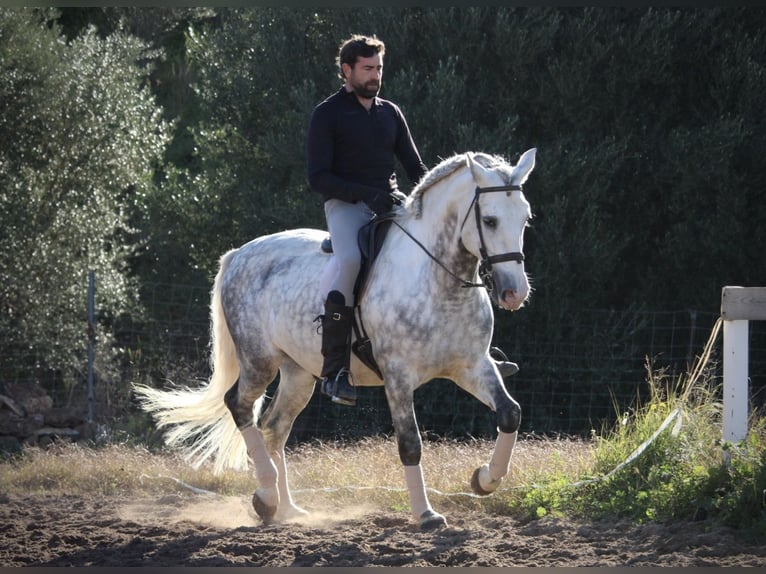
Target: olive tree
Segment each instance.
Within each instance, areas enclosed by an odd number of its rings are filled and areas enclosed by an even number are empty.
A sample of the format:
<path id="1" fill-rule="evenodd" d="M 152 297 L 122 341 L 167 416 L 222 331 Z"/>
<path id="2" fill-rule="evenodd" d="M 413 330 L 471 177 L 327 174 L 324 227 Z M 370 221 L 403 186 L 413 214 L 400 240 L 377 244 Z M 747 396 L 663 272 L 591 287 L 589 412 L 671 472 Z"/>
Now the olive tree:
<path id="1" fill-rule="evenodd" d="M 131 219 L 151 194 L 154 165 L 163 152 L 170 127 L 164 122 L 146 81 L 150 57 L 144 44 L 121 32 L 100 39 L 92 27 L 71 41 L 64 40 L 54 22 L 55 12 L 24 9 L 0 9 L 0 170 L 0 357 L 14 356 L 18 371 L 2 376 L 27 378 L 32 368 L 58 372 L 64 380 L 73 381 L 84 364 L 83 357 L 86 344 L 87 271 L 95 270 L 101 326 L 97 337 L 102 345 L 109 343 L 109 320 L 130 307 L 136 290 L 128 275 L 127 261 L 138 246 Z"/>

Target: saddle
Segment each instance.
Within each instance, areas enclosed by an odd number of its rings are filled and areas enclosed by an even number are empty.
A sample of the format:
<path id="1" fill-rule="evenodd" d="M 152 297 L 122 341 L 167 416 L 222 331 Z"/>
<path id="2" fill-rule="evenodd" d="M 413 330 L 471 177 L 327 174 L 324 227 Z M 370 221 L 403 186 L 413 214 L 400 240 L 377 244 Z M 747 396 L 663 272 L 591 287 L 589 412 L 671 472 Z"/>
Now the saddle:
<path id="1" fill-rule="evenodd" d="M 383 245 L 392 223 L 392 216 L 375 218 L 360 228 L 357 238 L 358 245 L 361 255 L 361 263 L 360 270 L 355 283 L 354 290 L 355 302 L 359 300 L 373 264 Z M 357 339 L 352 344 L 352 352 L 383 381 L 383 376 L 376 362 L 372 351 L 371 342 L 365 331 L 362 319 L 360 307 L 357 303 L 354 318 L 353 328 Z M 326 253 L 333 253 L 331 239 L 329 235 L 321 243 L 321 249 Z"/>

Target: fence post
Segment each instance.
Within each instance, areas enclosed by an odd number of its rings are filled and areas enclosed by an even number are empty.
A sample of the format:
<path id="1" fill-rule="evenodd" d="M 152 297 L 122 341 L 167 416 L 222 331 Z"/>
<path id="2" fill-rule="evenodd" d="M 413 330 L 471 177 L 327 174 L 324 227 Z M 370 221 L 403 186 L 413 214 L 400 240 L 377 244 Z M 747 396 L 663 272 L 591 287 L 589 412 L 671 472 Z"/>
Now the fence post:
<path id="1" fill-rule="evenodd" d="M 94 407 L 94 391 L 93 387 L 94 371 L 95 339 L 95 272 L 91 269 L 88 273 L 88 302 L 87 306 L 88 312 L 88 354 L 87 377 L 87 422 L 89 426 L 93 423 Z"/>
<path id="2" fill-rule="evenodd" d="M 694 363 L 694 345 L 696 332 L 697 316 L 697 311 L 691 309 L 689 312 L 690 321 L 689 338 L 686 364 L 687 362 L 687 372 L 691 371 Z"/>
<path id="3" fill-rule="evenodd" d="M 736 443 L 744 439 L 747 433 L 748 411 L 748 344 L 749 321 L 745 320 L 723 320 L 723 374 L 724 382 L 723 391 L 724 395 L 723 400 L 724 407 L 723 418 L 723 440 L 729 442 Z"/>
<path id="4" fill-rule="evenodd" d="M 721 316 L 723 320 L 723 346 L 724 350 L 723 365 L 724 384 L 723 441 L 736 443 L 744 439 L 747 433 L 749 413 L 748 404 L 748 384 L 749 320 L 766 320 L 766 288 L 762 287 L 747 288 L 743 287 L 728 286 L 723 288 L 721 300 Z"/>

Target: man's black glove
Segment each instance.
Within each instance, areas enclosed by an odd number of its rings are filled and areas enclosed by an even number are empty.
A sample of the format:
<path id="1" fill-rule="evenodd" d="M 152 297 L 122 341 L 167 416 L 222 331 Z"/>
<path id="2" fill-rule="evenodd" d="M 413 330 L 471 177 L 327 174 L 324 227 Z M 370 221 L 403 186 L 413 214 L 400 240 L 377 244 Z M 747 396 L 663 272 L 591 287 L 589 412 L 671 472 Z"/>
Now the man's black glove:
<path id="1" fill-rule="evenodd" d="M 391 211 L 395 202 L 394 197 L 389 193 L 382 191 L 376 191 L 370 190 L 362 200 L 378 217 Z"/>

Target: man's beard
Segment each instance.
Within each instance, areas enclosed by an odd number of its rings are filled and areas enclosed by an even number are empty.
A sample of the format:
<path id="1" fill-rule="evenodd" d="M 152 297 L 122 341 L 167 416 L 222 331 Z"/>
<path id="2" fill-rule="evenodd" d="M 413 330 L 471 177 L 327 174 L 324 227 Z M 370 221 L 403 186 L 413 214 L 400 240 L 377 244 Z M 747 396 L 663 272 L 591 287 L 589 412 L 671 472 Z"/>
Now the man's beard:
<path id="1" fill-rule="evenodd" d="M 371 99 L 377 96 L 379 92 L 380 88 L 380 84 L 373 82 L 369 82 L 362 85 L 351 85 L 354 92 L 358 97 L 366 99 Z"/>

